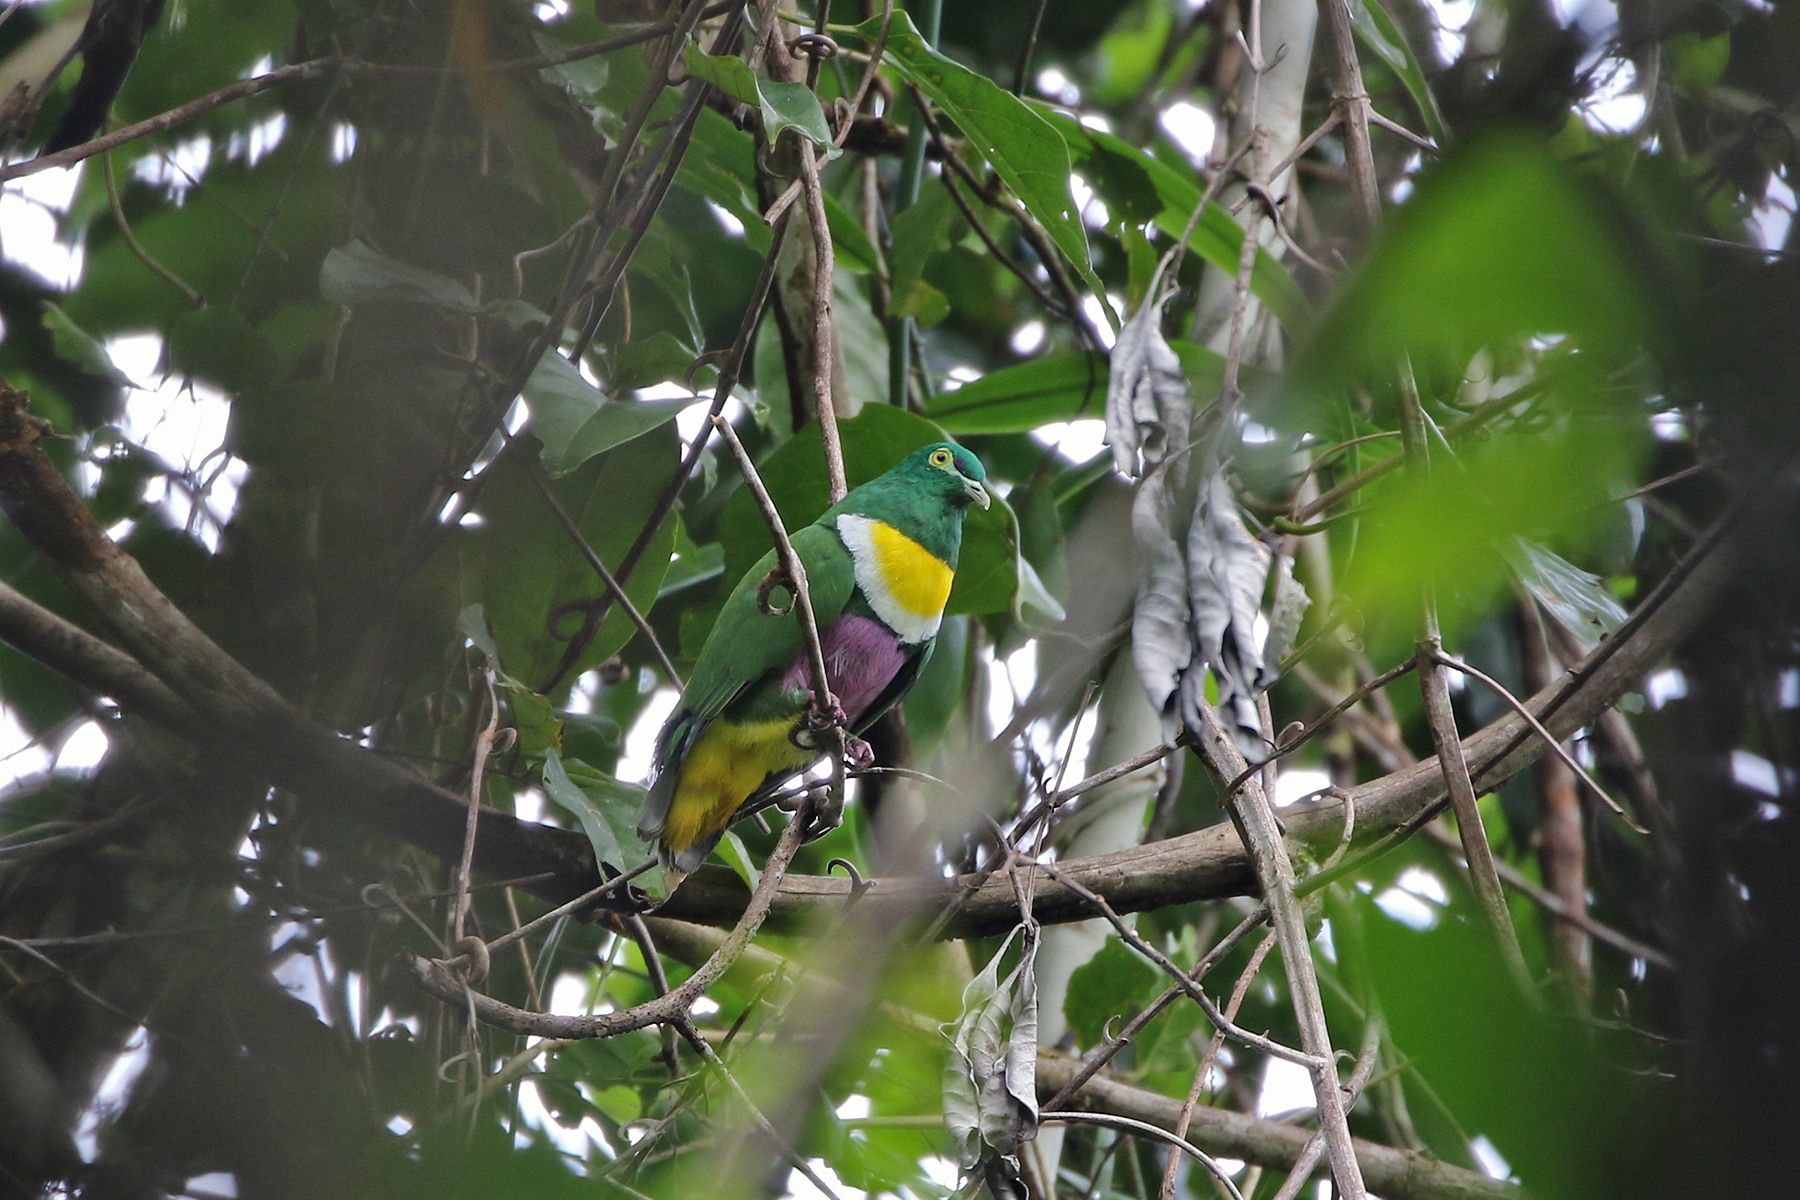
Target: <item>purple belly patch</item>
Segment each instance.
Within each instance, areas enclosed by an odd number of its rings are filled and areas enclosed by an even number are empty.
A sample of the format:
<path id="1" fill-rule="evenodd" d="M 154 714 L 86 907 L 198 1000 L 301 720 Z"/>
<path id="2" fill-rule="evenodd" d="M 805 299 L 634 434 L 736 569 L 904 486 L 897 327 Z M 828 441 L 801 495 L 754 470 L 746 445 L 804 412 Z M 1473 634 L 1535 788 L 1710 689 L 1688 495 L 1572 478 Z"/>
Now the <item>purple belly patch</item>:
<path id="1" fill-rule="evenodd" d="M 876 620 L 859 615 L 843 615 L 823 626 L 819 635 L 831 688 L 852 727 L 859 724 L 864 714 L 900 671 L 907 658 L 895 634 Z M 782 691 L 811 691 L 811 672 L 805 648 L 798 652 L 782 676 Z"/>

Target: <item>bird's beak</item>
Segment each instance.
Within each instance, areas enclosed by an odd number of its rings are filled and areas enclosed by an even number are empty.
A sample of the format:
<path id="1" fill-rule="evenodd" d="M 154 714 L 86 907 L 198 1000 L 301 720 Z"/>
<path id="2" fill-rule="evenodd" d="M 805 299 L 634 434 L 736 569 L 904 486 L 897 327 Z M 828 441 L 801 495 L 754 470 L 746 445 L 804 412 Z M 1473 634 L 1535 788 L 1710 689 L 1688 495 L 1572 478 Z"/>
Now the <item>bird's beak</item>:
<path id="1" fill-rule="evenodd" d="M 983 510 L 989 510 L 991 503 L 990 496 L 983 484 L 977 481 L 965 479 L 965 490 L 971 501 Z"/>

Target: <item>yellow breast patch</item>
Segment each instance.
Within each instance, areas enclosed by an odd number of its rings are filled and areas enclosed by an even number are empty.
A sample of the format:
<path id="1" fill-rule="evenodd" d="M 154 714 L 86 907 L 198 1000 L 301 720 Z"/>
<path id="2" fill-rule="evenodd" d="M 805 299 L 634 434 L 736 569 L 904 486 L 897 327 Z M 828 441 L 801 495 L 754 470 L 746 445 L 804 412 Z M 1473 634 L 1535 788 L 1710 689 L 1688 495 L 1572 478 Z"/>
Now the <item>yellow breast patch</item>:
<path id="1" fill-rule="evenodd" d="M 949 566 L 896 528 L 883 522 L 873 521 L 870 531 L 876 563 L 886 588 L 898 604 L 918 617 L 937 617 L 942 615 L 953 581 L 953 572 Z"/>
<path id="2" fill-rule="evenodd" d="M 838 535 L 851 554 L 856 582 L 866 602 L 878 617 L 896 632 L 902 642 L 916 644 L 936 635 L 953 582 L 953 568 L 903 532 L 883 521 L 863 515 L 846 513 L 836 519 Z"/>

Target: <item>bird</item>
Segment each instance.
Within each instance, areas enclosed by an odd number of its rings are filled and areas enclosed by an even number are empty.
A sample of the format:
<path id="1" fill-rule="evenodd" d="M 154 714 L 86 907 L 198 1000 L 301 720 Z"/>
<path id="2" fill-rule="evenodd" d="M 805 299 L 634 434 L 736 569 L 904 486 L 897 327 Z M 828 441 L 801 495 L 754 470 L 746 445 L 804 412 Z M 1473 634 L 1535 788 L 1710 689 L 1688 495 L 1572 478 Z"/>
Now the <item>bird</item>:
<path id="1" fill-rule="evenodd" d="M 773 550 L 753 566 L 731 592 L 657 741 L 653 774 L 637 827 L 643 841 L 653 843 L 671 888 L 706 859 L 740 809 L 772 786 L 820 758 L 807 736 L 826 721 L 843 724 L 849 756 L 869 758 L 868 747 L 855 737 L 906 695 L 929 657 L 954 580 L 967 511 L 991 506 L 985 470 L 977 456 L 951 440 L 920 447 L 882 475 L 858 487 L 789 539 L 805 571 L 836 712 L 820 713 L 815 705 L 809 650 L 795 617 L 766 603 L 778 558 Z"/>

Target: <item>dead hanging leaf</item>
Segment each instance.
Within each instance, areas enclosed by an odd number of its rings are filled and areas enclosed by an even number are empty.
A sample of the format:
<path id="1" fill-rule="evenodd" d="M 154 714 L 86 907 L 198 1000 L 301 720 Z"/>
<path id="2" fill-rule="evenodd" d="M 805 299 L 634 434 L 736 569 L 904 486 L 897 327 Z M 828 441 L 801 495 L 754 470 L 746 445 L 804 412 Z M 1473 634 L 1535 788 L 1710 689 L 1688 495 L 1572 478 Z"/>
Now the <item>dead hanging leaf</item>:
<path id="1" fill-rule="evenodd" d="M 1160 322 L 1165 298 L 1145 304 L 1123 325 L 1111 351 L 1105 426 L 1116 466 L 1126 476 L 1140 479 L 1188 444 L 1194 414 L 1188 384 L 1179 359 L 1161 333 Z"/>
<path id="2" fill-rule="evenodd" d="M 1145 574 L 1139 586 L 1132 618 L 1131 653 L 1142 685 L 1156 710 L 1167 714 L 1183 674 L 1195 660 L 1196 648 L 1192 625 L 1186 552 L 1178 531 L 1185 529 L 1192 503 L 1182 504 L 1185 460 L 1155 468 L 1140 485 L 1132 507 L 1132 529 L 1143 554 Z"/>
<path id="3" fill-rule="evenodd" d="M 1262 655 L 1266 672 L 1272 677 L 1278 670 L 1281 662 L 1295 645 L 1304 616 L 1311 603 L 1310 597 L 1295 577 L 1293 560 L 1285 556 L 1276 557 L 1276 573 L 1273 598 L 1270 603 L 1269 628 L 1262 647 Z"/>
<path id="4" fill-rule="evenodd" d="M 1251 761 L 1259 761 L 1267 754 L 1255 697 L 1272 682 L 1273 672 L 1266 668 L 1255 637 L 1255 625 L 1272 557 L 1268 548 L 1249 535 L 1221 463 L 1211 463 L 1200 487 L 1187 538 L 1188 593 L 1198 658 L 1182 678 L 1183 721 L 1198 724 L 1198 700 L 1203 697 L 1204 673 L 1199 667 L 1209 665 L 1219 687 L 1218 705 L 1240 751 Z"/>
<path id="5" fill-rule="evenodd" d="M 1241 752 L 1259 762 L 1267 753 L 1255 698 L 1274 681 L 1274 665 L 1291 644 L 1308 601 L 1286 562 L 1277 578 L 1268 645 L 1259 650 L 1254 628 L 1274 556 L 1246 529 L 1227 478 L 1217 430 L 1195 442 L 1195 415 L 1188 382 L 1159 328 L 1163 301 L 1146 303 L 1124 326 L 1113 349 L 1107 406 L 1107 428 L 1117 468 L 1139 480 L 1131 521 L 1146 564 L 1132 619 L 1132 656 L 1143 687 L 1172 730 L 1176 720 L 1196 721 L 1209 670 L 1218 683 L 1219 706 Z"/>
<path id="6" fill-rule="evenodd" d="M 1018 1154 L 1020 1145 L 1036 1136 L 1038 1121 L 1035 1075 L 1038 1024 L 1035 959 L 1038 944 L 1036 926 L 1019 926 L 964 990 L 962 1016 L 946 1030 L 953 1043 L 942 1080 L 945 1125 L 956 1143 L 964 1172 Z M 1019 932 L 1025 933 L 1019 961 L 1003 981 L 998 977 L 1001 963 Z"/>

